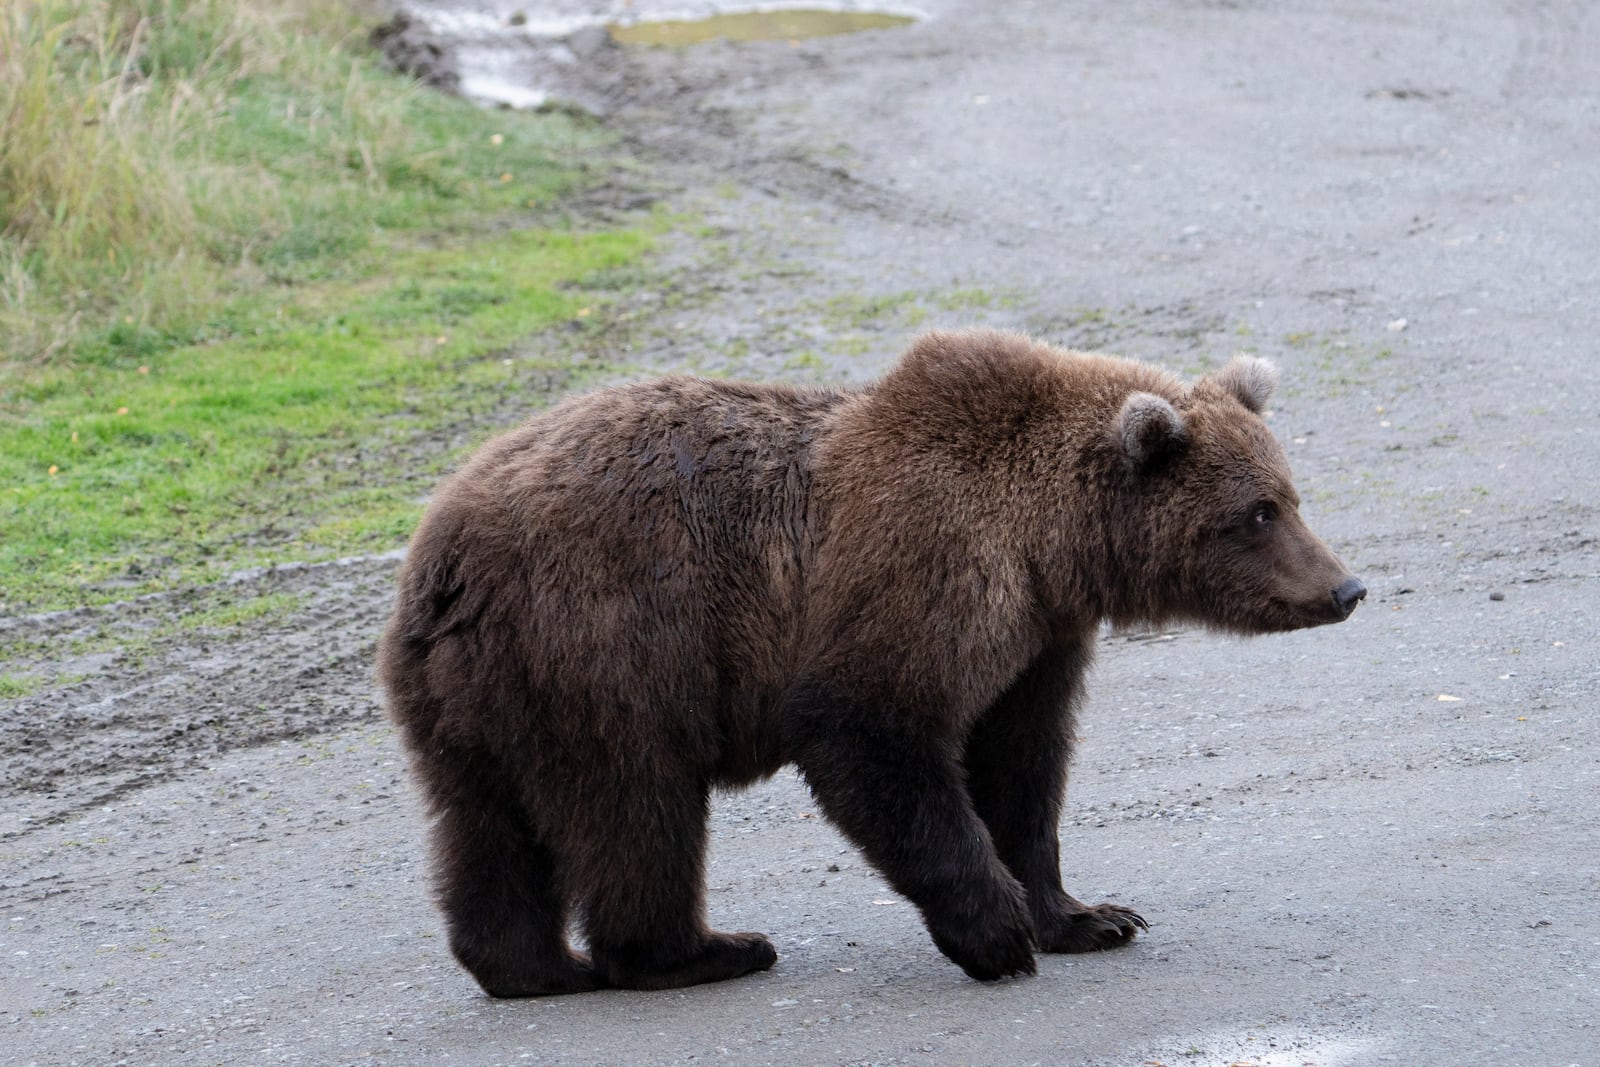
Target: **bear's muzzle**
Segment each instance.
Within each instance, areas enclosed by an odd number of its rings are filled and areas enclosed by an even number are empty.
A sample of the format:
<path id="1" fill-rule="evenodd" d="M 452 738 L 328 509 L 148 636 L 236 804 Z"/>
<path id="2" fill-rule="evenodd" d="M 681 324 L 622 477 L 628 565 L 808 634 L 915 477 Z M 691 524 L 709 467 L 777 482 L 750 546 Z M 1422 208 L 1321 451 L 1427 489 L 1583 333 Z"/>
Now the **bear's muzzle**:
<path id="1" fill-rule="evenodd" d="M 1353 575 L 1344 579 L 1332 592 L 1332 598 L 1342 618 L 1348 618 L 1358 603 L 1366 597 L 1367 589 L 1363 582 Z"/>

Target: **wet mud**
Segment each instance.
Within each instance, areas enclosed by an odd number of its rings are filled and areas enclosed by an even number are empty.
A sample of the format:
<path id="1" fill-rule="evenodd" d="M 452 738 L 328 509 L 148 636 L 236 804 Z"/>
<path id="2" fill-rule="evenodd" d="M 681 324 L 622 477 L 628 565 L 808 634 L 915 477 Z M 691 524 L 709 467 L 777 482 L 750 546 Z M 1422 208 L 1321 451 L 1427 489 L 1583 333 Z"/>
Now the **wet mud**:
<path id="1" fill-rule="evenodd" d="M 371 679 L 371 659 L 400 556 L 398 552 L 386 556 L 240 572 L 219 586 L 148 596 L 137 601 L 0 620 L 0 642 L 9 674 L 40 679 L 40 691 L 8 702 L 0 719 L 0 793 L 6 797 L 4 834 L 11 839 L 112 803 L 134 791 L 202 767 L 225 752 L 381 721 Z M 236 606 L 262 615 L 245 623 L 232 622 Z"/>

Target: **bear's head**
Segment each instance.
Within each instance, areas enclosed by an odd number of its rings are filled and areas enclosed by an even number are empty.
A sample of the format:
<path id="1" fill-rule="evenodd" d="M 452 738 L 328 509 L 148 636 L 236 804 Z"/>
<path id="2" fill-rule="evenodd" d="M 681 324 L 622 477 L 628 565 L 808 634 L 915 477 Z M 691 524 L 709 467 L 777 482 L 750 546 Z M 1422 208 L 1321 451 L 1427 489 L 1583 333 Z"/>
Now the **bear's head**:
<path id="1" fill-rule="evenodd" d="M 1276 382 L 1276 367 L 1264 359 L 1238 355 L 1222 371 L 1201 380 L 1174 402 L 1150 392 L 1133 392 L 1123 403 L 1116 419 L 1116 437 L 1124 458 L 1136 518 L 1114 537 L 1134 541 L 1120 557 L 1140 559 L 1148 598 L 1138 612 L 1147 622 L 1178 618 L 1240 633 L 1283 631 L 1343 621 L 1366 594 L 1366 588 L 1301 518 L 1286 456 L 1261 417 Z"/>

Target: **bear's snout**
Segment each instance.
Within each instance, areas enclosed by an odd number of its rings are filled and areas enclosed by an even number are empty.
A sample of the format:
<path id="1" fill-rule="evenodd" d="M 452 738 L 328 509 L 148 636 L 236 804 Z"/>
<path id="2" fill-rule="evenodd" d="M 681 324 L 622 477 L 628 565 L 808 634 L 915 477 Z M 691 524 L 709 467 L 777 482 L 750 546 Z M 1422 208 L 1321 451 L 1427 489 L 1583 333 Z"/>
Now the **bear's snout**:
<path id="1" fill-rule="evenodd" d="M 1333 599 L 1342 616 L 1346 619 L 1353 612 L 1358 602 L 1364 599 L 1367 594 L 1367 588 L 1361 580 L 1352 576 L 1343 580 L 1332 592 Z"/>

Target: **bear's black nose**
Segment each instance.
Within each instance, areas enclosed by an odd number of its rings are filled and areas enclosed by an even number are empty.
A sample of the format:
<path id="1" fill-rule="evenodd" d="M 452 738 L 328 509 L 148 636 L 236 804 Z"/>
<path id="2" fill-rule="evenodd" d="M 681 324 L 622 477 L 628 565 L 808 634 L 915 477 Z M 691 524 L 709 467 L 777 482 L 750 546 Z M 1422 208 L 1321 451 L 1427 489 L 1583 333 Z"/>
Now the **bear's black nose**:
<path id="1" fill-rule="evenodd" d="M 1340 610 L 1347 616 L 1353 611 L 1357 603 L 1365 598 L 1367 594 L 1367 587 L 1357 578 L 1351 577 L 1344 580 L 1333 592 L 1333 597 Z"/>

